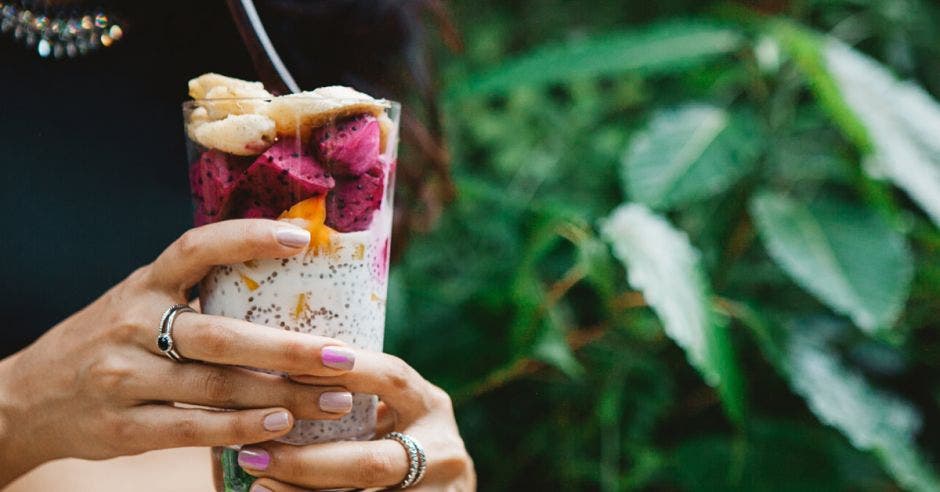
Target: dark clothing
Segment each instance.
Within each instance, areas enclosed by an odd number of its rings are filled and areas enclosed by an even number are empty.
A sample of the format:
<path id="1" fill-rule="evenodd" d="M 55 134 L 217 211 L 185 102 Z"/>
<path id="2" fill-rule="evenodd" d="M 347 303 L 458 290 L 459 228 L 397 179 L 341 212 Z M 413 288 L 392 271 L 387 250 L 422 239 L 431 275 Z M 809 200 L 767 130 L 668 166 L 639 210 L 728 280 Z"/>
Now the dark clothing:
<path id="1" fill-rule="evenodd" d="M 186 98 L 186 80 L 209 70 L 253 79 L 251 64 L 223 2 L 172 2 L 144 3 L 151 8 L 129 7 L 125 38 L 111 48 L 74 60 L 45 60 L 4 34 L 0 39 L 0 160 L 3 172 L 0 284 L 0 356 L 5 356 L 27 345 L 55 324 L 99 296 L 133 270 L 150 261 L 191 223 L 180 105 Z"/>
<path id="2" fill-rule="evenodd" d="M 125 37 L 115 46 L 76 60 L 46 60 L 6 36 L 0 36 L 0 163 L 3 173 L 0 291 L 0 356 L 5 356 L 25 346 L 62 319 L 87 304 L 139 266 L 147 263 L 191 224 L 181 104 L 187 97 L 187 80 L 209 71 L 255 80 L 253 67 L 223 0 L 189 2 L 174 0 L 161 2 L 114 2 L 116 14 L 124 14 Z M 427 72 L 416 47 L 420 3 L 397 0 L 267 0 L 258 4 L 272 39 L 303 89 L 338 83 L 353 86 L 382 97 L 398 98 L 407 86 L 427 87 Z M 401 83 L 405 65 L 418 77 Z"/>

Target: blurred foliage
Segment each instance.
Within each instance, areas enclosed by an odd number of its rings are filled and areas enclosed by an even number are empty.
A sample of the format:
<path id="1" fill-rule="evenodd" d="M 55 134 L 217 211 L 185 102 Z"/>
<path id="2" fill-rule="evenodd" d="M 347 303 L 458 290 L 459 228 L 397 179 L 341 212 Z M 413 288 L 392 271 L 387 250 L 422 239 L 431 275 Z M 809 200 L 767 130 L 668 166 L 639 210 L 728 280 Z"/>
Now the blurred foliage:
<path id="1" fill-rule="evenodd" d="M 458 195 L 434 231 L 415 239 L 390 277 L 388 350 L 399 353 L 453 395 L 461 429 L 479 472 L 482 490 L 940 490 L 940 356 L 937 315 L 940 310 L 940 76 L 940 8 L 921 0 L 819 0 L 724 3 L 677 0 L 639 2 L 459 0 L 451 3 L 466 47 L 457 57 L 442 49 L 438 60 L 443 76 L 442 97 Z"/>

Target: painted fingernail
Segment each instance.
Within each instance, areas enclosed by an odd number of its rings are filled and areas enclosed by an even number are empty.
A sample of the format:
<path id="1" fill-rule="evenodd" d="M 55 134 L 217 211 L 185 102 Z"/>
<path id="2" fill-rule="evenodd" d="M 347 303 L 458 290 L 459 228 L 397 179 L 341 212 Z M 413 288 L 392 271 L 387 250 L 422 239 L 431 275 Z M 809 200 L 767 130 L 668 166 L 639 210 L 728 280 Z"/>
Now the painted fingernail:
<path id="1" fill-rule="evenodd" d="M 252 448 L 244 448 L 239 451 L 237 459 L 239 466 L 243 468 L 257 470 L 266 470 L 270 464 L 270 455 L 262 449 Z"/>
<path id="2" fill-rule="evenodd" d="M 319 407 L 323 412 L 343 414 L 348 413 L 352 408 L 352 394 L 348 392 L 323 392 L 319 399 Z"/>
<path id="3" fill-rule="evenodd" d="M 321 349 L 321 357 L 323 365 L 330 368 L 345 370 L 351 370 L 355 362 L 355 353 L 350 349 L 337 346 L 328 346 Z"/>
<path id="4" fill-rule="evenodd" d="M 276 239 L 282 245 L 295 248 L 305 246 L 309 244 L 311 237 L 310 232 L 304 229 L 297 227 L 282 227 L 276 231 Z"/>
<path id="5" fill-rule="evenodd" d="M 258 484 L 252 486 L 249 492 L 273 492 L 272 490 L 268 488 Z"/>
<path id="6" fill-rule="evenodd" d="M 272 413 L 264 417 L 263 422 L 264 428 L 269 431 L 280 431 L 290 427 L 290 417 L 288 413 L 284 411 L 280 411 L 278 412 Z"/>

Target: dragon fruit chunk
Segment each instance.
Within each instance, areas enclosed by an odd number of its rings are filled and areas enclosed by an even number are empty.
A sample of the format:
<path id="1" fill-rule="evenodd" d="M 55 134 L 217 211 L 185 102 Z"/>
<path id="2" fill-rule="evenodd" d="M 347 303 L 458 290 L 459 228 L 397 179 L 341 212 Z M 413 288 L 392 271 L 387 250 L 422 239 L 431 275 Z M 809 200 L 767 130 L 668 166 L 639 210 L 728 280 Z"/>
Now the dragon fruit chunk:
<path id="1" fill-rule="evenodd" d="M 281 213 L 269 207 L 252 205 L 243 212 L 241 212 L 238 216 L 242 218 L 259 218 L 274 219 Z"/>
<path id="2" fill-rule="evenodd" d="M 379 154 L 380 138 L 380 124 L 374 115 L 365 114 L 342 119 L 318 129 L 314 133 L 311 145 L 316 148 L 318 157 L 324 162 L 330 165 L 335 174 L 346 176 L 358 176 L 369 170 L 372 166 Z"/>
<path id="3" fill-rule="evenodd" d="M 242 173 L 247 164 L 243 159 L 215 150 L 207 150 L 190 166 L 189 175 L 191 191 L 195 206 L 194 217 L 194 222 L 198 226 L 224 219 L 229 212 L 233 194 L 240 181 Z"/>
<path id="4" fill-rule="evenodd" d="M 357 177 L 338 177 L 336 186 L 327 198 L 327 213 L 326 224 L 333 229 L 342 232 L 352 232 L 365 230 L 371 225 L 375 211 L 381 206 L 384 190 L 385 164 L 381 159 L 377 159 L 369 169 Z"/>
<path id="5" fill-rule="evenodd" d="M 335 181 L 328 171 L 308 152 L 303 150 L 297 138 L 285 138 L 280 140 L 257 158 L 245 171 L 239 186 L 239 192 L 242 197 L 241 206 L 237 210 L 242 216 L 254 207 L 258 209 L 255 213 L 262 213 L 261 209 L 266 209 L 265 213 L 272 213 L 276 216 L 296 203 L 316 195 L 324 194 L 335 186 Z"/>

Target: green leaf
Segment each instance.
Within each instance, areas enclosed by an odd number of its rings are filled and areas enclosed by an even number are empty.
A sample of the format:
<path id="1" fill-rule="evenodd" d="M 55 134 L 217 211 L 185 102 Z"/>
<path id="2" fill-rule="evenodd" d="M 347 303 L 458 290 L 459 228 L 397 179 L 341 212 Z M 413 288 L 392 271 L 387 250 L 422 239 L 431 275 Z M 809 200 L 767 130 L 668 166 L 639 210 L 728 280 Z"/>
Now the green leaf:
<path id="1" fill-rule="evenodd" d="M 457 98 L 501 92 L 521 86 L 562 82 L 579 78 L 618 74 L 634 71 L 648 74 L 675 73 L 733 51 L 742 43 L 742 37 L 737 30 L 721 25 L 698 21 L 674 21 L 654 25 L 642 31 L 629 31 L 613 32 L 575 41 L 549 44 L 508 62 L 493 70 L 468 79 L 464 83 L 451 88 L 450 95 Z"/>
<path id="2" fill-rule="evenodd" d="M 531 237 L 525 253 L 517 269 L 511 290 L 511 296 L 516 312 L 510 327 L 511 338 L 516 356 L 532 356 L 557 368 L 571 378 L 577 378 L 583 375 L 583 369 L 575 357 L 565 338 L 567 327 L 557 307 L 550 305 L 544 288 L 536 272 L 536 266 L 551 249 L 555 245 L 563 239 L 558 233 L 559 228 L 568 222 L 555 217 L 549 217 L 536 227 Z"/>
<path id="3" fill-rule="evenodd" d="M 884 220 L 882 216 L 862 206 L 831 200 L 822 200 L 807 206 L 778 194 L 762 193 L 753 198 L 750 207 L 759 233 L 767 249 L 776 262 L 799 285 L 813 294 L 821 301 L 836 311 L 848 315 L 856 325 L 870 333 L 892 326 L 899 314 L 907 297 L 913 273 L 912 256 L 904 237 Z"/>
<path id="4" fill-rule="evenodd" d="M 664 209 L 718 194 L 726 189 L 752 168 L 756 155 L 756 141 L 753 130 L 757 122 L 746 113 L 731 114 L 724 109 L 704 104 L 688 104 L 677 109 L 657 112 L 646 128 L 633 137 L 623 160 L 623 183 L 630 197 L 653 208 Z"/>
<path id="5" fill-rule="evenodd" d="M 841 96 L 838 86 L 828 70 L 820 48 L 822 40 L 821 35 L 794 23 L 786 21 L 776 21 L 771 24 L 770 31 L 808 79 L 811 88 L 822 106 L 842 131 L 845 136 L 864 152 L 871 150 L 871 143 L 867 130 L 855 116 L 852 110 Z"/>
<path id="6" fill-rule="evenodd" d="M 839 430 L 856 448 L 873 452 L 887 471 L 904 488 L 916 491 L 940 491 L 940 481 L 918 449 L 915 440 L 921 424 L 921 417 L 913 406 L 893 395 L 872 386 L 860 373 L 841 362 L 836 351 L 829 342 L 833 332 L 831 323 L 810 320 L 802 323 L 793 323 L 786 332 L 774 326 L 776 333 L 773 337 L 760 336 L 761 348 L 772 354 L 783 354 L 780 358 L 773 356 L 769 358 L 794 391 L 805 399 L 810 409 L 822 422 Z M 769 327 L 765 324 L 758 329 L 765 330 Z"/>
<path id="7" fill-rule="evenodd" d="M 709 385 L 719 387 L 719 393 L 730 417 L 738 422 L 744 416 L 744 396 L 738 367 L 733 357 L 734 351 L 723 321 L 710 307 L 711 292 L 699 261 L 699 253 L 693 248 L 685 234 L 675 229 L 664 219 L 654 214 L 641 204 L 625 204 L 615 209 L 601 225 L 602 235 L 612 245 L 615 255 L 624 263 L 631 286 L 643 292 L 644 297 L 661 321 L 668 336 L 684 349 L 691 364 L 698 370 Z"/>
<path id="8" fill-rule="evenodd" d="M 867 173 L 876 179 L 888 179 L 907 193 L 931 217 L 935 224 L 940 225 L 940 104 L 915 83 L 898 81 L 887 69 L 872 59 L 834 39 L 829 39 L 823 46 L 826 64 L 847 104 L 866 128 L 873 145 L 873 152 L 865 163 Z"/>
<path id="9" fill-rule="evenodd" d="M 913 82 L 898 81 L 890 71 L 876 61 L 831 37 L 827 37 L 787 22 L 778 22 L 770 29 L 809 80 L 811 88 L 824 108 L 846 136 L 866 155 L 865 170 L 872 178 L 889 180 L 902 189 L 929 215 L 936 225 L 940 225 L 940 104 Z"/>
<path id="10" fill-rule="evenodd" d="M 561 327 L 550 319 L 555 314 L 550 312 L 547 322 L 548 326 L 542 330 L 541 335 L 532 347 L 532 356 L 555 367 L 572 379 L 580 378 L 584 373 L 584 369 L 574 356 L 571 348 L 566 341 Z"/>

